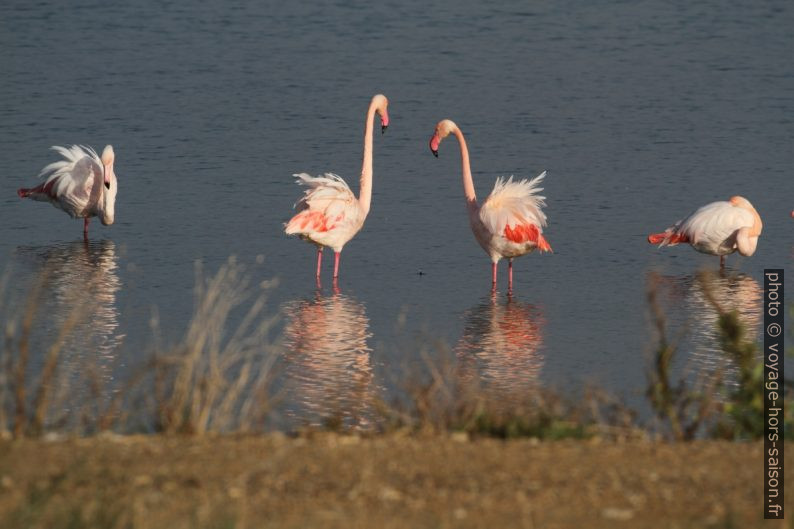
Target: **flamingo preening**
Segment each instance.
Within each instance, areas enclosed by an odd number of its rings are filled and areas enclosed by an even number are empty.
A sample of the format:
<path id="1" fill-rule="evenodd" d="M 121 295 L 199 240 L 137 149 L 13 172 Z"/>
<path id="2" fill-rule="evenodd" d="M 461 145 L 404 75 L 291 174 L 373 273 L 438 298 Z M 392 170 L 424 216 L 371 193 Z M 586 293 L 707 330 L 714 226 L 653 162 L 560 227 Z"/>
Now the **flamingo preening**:
<path id="1" fill-rule="evenodd" d="M 719 201 L 707 204 L 663 232 L 649 235 L 648 242 L 660 246 L 673 246 L 680 243 L 688 243 L 696 250 L 702 253 L 720 256 L 720 266 L 724 268 L 725 256 L 738 250 L 741 255 L 749 257 L 754 254 L 763 226 L 760 216 L 748 200 L 740 196 L 735 196 L 726 201 Z"/>
<path id="2" fill-rule="evenodd" d="M 543 189 L 537 187 L 546 175 L 545 171 L 531 180 L 513 181 L 512 175 L 509 179 L 498 178 L 490 195 L 480 207 L 477 202 L 471 173 L 468 149 L 463 134 L 455 123 L 450 120 L 442 120 L 437 125 L 434 133 L 430 140 L 430 149 L 437 158 L 441 140 L 453 133 L 458 139 L 461 153 L 463 186 L 471 228 L 476 239 L 492 260 L 492 282 L 494 289 L 497 281 L 497 262 L 503 258 L 508 258 L 508 290 L 512 290 L 512 259 L 527 254 L 537 249 L 543 252 L 553 251 L 541 232 L 547 223 L 542 209 L 545 205 L 545 197 L 535 194 Z"/>
<path id="3" fill-rule="evenodd" d="M 297 183 L 309 187 L 295 205 L 298 213 L 285 224 L 285 231 L 287 235 L 297 234 L 302 238 L 318 246 L 316 276 L 319 282 L 323 247 L 331 247 L 335 253 L 334 280 L 338 278 L 340 254 L 345 244 L 355 236 L 362 227 L 370 208 L 372 189 L 373 163 L 373 123 L 375 112 L 381 117 L 381 131 L 384 133 L 390 122 L 387 111 L 388 99 L 383 95 L 377 94 L 372 99 L 366 115 L 363 160 L 360 181 L 359 197 L 357 198 L 343 179 L 336 174 L 327 173 L 323 176 L 313 177 L 305 173 L 292 175 L 298 178 Z"/>
<path id="4" fill-rule="evenodd" d="M 115 200 L 118 188 L 116 176 L 113 169 L 114 159 L 114 151 L 111 145 L 106 146 L 100 158 L 92 148 L 84 146 L 74 145 L 70 148 L 55 146 L 51 147 L 64 158 L 43 168 L 39 176 L 47 178 L 44 183 L 32 188 L 21 188 L 16 191 L 20 198 L 30 198 L 34 200 L 48 202 L 68 213 L 72 218 L 84 218 L 84 236 L 87 237 L 89 221 L 91 217 L 98 216 L 103 225 L 113 225 Z"/>

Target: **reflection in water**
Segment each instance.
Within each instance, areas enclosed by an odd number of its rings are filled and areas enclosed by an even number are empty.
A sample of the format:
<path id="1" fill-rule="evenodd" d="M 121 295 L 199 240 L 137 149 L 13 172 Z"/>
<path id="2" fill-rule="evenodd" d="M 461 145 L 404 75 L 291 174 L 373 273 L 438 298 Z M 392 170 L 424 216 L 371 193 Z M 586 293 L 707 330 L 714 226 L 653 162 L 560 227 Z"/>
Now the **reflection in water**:
<path id="1" fill-rule="evenodd" d="M 718 323 L 718 313 L 708 296 L 708 291 L 715 301 L 726 311 L 736 310 L 747 331 L 747 339 L 756 340 L 762 320 L 762 288 L 751 276 L 725 269 L 720 275 L 712 275 L 702 278 L 693 275 L 673 276 L 659 276 L 660 293 L 667 302 L 666 313 L 677 325 L 685 325 L 689 332 L 679 346 L 681 352 L 688 351 L 691 367 L 695 371 L 705 370 L 711 372 L 717 369 L 724 369 L 729 363 L 720 346 Z"/>
<path id="2" fill-rule="evenodd" d="M 98 378 L 79 382 L 78 387 L 85 387 L 85 382 L 98 383 L 100 387 L 106 387 L 112 378 L 113 361 L 125 335 L 118 334 L 119 318 L 116 297 L 121 285 L 118 275 L 118 261 L 114 242 L 106 240 L 98 241 L 81 241 L 44 247 L 18 247 L 15 255 L 17 261 L 22 261 L 25 274 L 31 274 L 33 283 L 40 281 L 41 286 L 31 339 L 38 347 L 32 350 L 45 351 L 56 341 L 61 330 L 70 329 L 62 344 L 58 374 L 63 378 L 57 389 L 68 393 L 72 397 L 78 397 L 68 388 L 77 376 Z"/>
<path id="3" fill-rule="evenodd" d="M 456 353 L 463 376 L 470 380 L 480 380 L 484 390 L 495 393 L 499 398 L 511 400 L 524 398 L 532 389 L 536 388 L 543 362 L 543 357 L 539 350 L 542 344 L 545 321 L 538 307 L 509 298 L 503 305 L 495 297 L 491 296 L 466 313 L 463 335 L 456 348 Z"/>
<path id="4" fill-rule="evenodd" d="M 287 384 L 290 394 L 287 415 L 290 419 L 299 419 L 302 424 L 317 425 L 328 419 L 341 420 L 346 426 L 363 427 L 370 423 L 373 392 L 373 371 L 371 361 L 371 349 L 366 341 L 372 336 L 369 327 L 369 322 L 364 305 L 355 299 L 337 291 L 329 296 L 325 296 L 318 290 L 313 300 L 298 300 L 286 303 L 282 309 L 287 319 L 284 332 L 286 349 L 285 355 Z"/>

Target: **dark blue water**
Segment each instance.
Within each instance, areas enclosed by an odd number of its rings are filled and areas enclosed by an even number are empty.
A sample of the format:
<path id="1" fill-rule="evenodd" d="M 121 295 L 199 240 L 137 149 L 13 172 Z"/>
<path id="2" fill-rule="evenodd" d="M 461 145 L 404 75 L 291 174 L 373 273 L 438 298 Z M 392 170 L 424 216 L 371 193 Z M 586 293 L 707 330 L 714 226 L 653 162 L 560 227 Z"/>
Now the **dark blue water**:
<path id="1" fill-rule="evenodd" d="M 794 179 L 794 64 L 791 59 L 794 10 L 789 2 L 558 2 L 547 5 L 485 2 L 309 5 L 292 3 L 12 2 L 0 4 L 0 183 L 0 264 L 11 271 L 3 312 L 18 313 L 22 294 L 42 268 L 49 265 L 95 300 L 102 324 L 87 348 L 114 357 L 115 366 L 135 365 L 152 348 L 151 309 L 157 306 L 163 341 L 178 341 L 192 313 L 195 260 L 212 272 L 234 254 L 256 281 L 278 278 L 269 311 L 284 311 L 287 375 L 295 381 L 288 414 L 314 415 L 320 395 L 337 394 L 334 407 L 360 400 L 363 393 L 395 390 L 398 366 L 415 361 L 431 336 L 439 339 L 495 386 L 518 387 L 536 381 L 573 389 L 590 379 L 628 396 L 642 393 L 647 354 L 653 344 L 645 294 L 649 272 L 660 272 L 672 324 L 690 329 L 682 347 L 690 357 L 717 364 L 713 332 L 714 312 L 701 298 L 695 274 L 702 267 L 717 269 L 717 260 L 684 247 L 657 250 L 644 240 L 705 203 L 739 194 L 750 199 L 764 220 L 764 231 L 753 258 L 731 257 L 717 294 L 758 326 L 763 268 L 786 267 L 794 254 Z M 468 230 L 456 143 L 448 139 L 437 161 L 426 147 L 434 126 L 442 117 L 455 120 L 468 139 L 478 197 L 485 198 L 499 175 L 534 176 L 545 169 L 551 253 L 516 260 L 514 297 L 490 295 L 490 263 Z M 338 295 L 328 285 L 316 293 L 313 247 L 282 234 L 300 192 L 291 174 L 337 172 L 357 191 L 364 114 L 371 95 L 381 92 L 390 98 L 391 127 L 375 139 L 373 207 L 364 229 L 344 250 Z M 38 170 L 55 159 L 48 146 L 76 143 L 115 147 L 119 189 L 115 226 L 91 225 L 91 245 L 81 243 L 81 224 L 48 205 L 18 200 L 14 189 L 34 183 Z M 70 303 L 53 290 L 47 315 L 37 328 L 41 344 L 52 338 Z"/>

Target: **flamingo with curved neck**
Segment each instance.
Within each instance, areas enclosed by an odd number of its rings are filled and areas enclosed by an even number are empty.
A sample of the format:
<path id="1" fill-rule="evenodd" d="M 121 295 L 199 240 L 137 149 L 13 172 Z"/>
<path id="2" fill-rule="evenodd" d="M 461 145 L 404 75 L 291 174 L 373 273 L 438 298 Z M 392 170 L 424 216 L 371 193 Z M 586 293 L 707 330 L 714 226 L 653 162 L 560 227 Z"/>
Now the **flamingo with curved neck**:
<path id="1" fill-rule="evenodd" d="M 374 115 L 380 115 L 382 134 L 389 125 L 388 100 L 384 95 L 378 94 L 372 98 L 366 114 L 363 155 L 360 183 L 359 198 L 355 196 L 343 179 L 336 174 L 328 173 L 322 176 L 313 177 L 305 173 L 293 174 L 297 179 L 297 183 L 308 187 L 304 194 L 296 204 L 297 213 L 285 224 L 285 232 L 289 235 L 294 234 L 317 245 L 317 261 L 316 276 L 319 284 L 322 260 L 322 249 L 327 246 L 335 251 L 334 280 L 338 279 L 340 254 L 345 244 L 355 236 L 362 227 L 370 209 L 372 196 Z"/>
<path id="2" fill-rule="evenodd" d="M 680 243 L 688 243 L 699 252 L 720 257 L 720 268 L 725 267 L 725 256 L 737 251 L 742 255 L 748 257 L 754 254 L 763 228 L 763 224 L 759 214 L 746 198 L 739 196 L 733 196 L 727 201 L 719 201 L 705 205 L 662 232 L 649 235 L 648 242 L 660 246 L 674 246 Z"/>
<path id="3" fill-rule="evenodd" d="M 430 149 L 437 158 L 440 142 L 452 133 L 457 139 L 460 147 L 462 171 L 462 182 L 471 228 L 477 241 L 492 259 L 492 283 L 494 290 L 497 282 L 497 267 L 499 259 L 508 258 L 508 290 L 512 292 L 513 272 L 513 258 L 529 253 L 536 249 L 542 252 L 551 251 L 551 247 L 541 233 L 546 225 L 546 216 L 542 209 L 545 205 L 544 198 L 535 194 L 543 189 L 537 186 L 545 176 L 545 172 L 531 180 L 513 181 L 512 175 L 507 181 L 501 178 L 497 179 L 493 190 L 481 207 L 477 202 L 470 165 L 469 151 L 463 134 L 457 125 L 449 119 L 439 121 L 430 140 Z"/>
<path id="4" fill-rule="evenodd" d="M 84 219 L 83 233 L 84 238 L 88 238 L 88 228 L 91 217 L 98 217 L 103 225 L 113 225 L 115 218 L 115 201 L 118 189 L 117 178 L 114 171 L 115 154 L 112 145 L 105 146 L 101 158 L 93 148 L 79 145 L 68 147 L 53 146 L 52 149 L 61 155 L 62 159 L 47 165 L 39 174 L 46 178 L 45 182 L 32 188 L 21 188 L 16 191 L 20 198 L 28 198 L 38 201 L 49 202 L 54 206 L 68 213 L 71 217 Z"/>

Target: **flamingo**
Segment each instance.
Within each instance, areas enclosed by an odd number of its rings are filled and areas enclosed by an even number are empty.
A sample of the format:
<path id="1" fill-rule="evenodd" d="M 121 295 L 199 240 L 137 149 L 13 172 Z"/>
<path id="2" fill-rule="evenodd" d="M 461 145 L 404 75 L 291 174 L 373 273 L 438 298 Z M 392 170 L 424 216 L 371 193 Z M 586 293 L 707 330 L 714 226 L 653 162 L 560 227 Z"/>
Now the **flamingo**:
<path id="1" fill-rule="evenodd" d="M 542 234 L 543 228 L 547 225 L 546 216 L 541 209 L 545 206 L 544 197 L 535 194 L 543 189 L 537 187 L 546 175 L 545 171 L 531 180 L 514 181 L 512 176 L 506 180 L 501 177 L 497 179 L 492 191 L 481 207 L 477 203 L 470 166 L 468 149 L 463 134 L 455 123 L 446 119 L 438 123 L 430 140 L 430 150 L 438 158 L 438 149 L 442 140 L 450 134 L 454 134 L 458 140 L 461 152 L 463 186 L 471 228 L 477 241 L 490 257 L 492 262 L 492 285 L 495 290 L 497 279 L 497 263 L 503 258 L 508 258 L 508 290 L 512 292 L 513 268 L 513 258 L 527 254 L 536 249 L 542 252 L 552 252 L 551 247 Z"/>
<path id="2" fill-rule="evenodd" d="M 660 246 L 672 246 L 682 243 L 689 243 L 696 251 L 720 257 L 720 268 L 724 267 L 725 256 L 738 250 L 741 255 L 749 257 L 754 254 L 763 225 L 760 216 L 748 200 L 740 196 L 733 196 L 727 201 L 719 201 L 707 204 L 663 232 L 649 235 L 648 242 Z"/>
<path id="3" fill-rule="evenodd" d="M 114 151 L 111 145 L 106 145 L 100 158 L 93 148 L 79 145 L 68 147 L 52 146 L 64 159 L 52 163 L 43 168 L 39 176 L 47 178 L 44 183 L 32 188 L 21 188 L 16 191 L 20 198 L 29 198 L 39 201 L 50 202 L 54 207 L 62 209 L 72 217 L 84 219 L 83 237 L 87 237 L 89 221 L 91 217 L 98 216 L 103 225 L 110 225 L 114 223 L 114 209 L 117 190 L 117 180 L 113 169 L 114 159 Z"/>
<path id="4" fill-rule="evenodd" d="M 316 276 L 319 284 L 323 247 L 331 247 L 335 253 L 334 280 L 338 278 L 340 254 L 345 244 L 349 241 L 361 230 L 370 208 L 372 189 L 373 163 L 373 121 L 376 111 L 381 119 L 381 130 L 383 134 L 390 123 L 387 111 L 388 99 L 379 93 L 372 98 L 366 116 L 362 170 L 360 177 L 360 191 L 357 199 L 345 181 L 336 174 L 326 173 L 322 176 L 313 177 L 305 173 L 295 174 L 297 184 L 309 187 L 295 205 L 297 212 L 285 225 L 285 233 L 289 235 L 296 234 L 302 238 L 317 245 L 317 261 Z"/>

